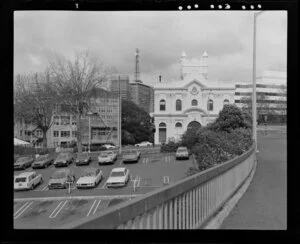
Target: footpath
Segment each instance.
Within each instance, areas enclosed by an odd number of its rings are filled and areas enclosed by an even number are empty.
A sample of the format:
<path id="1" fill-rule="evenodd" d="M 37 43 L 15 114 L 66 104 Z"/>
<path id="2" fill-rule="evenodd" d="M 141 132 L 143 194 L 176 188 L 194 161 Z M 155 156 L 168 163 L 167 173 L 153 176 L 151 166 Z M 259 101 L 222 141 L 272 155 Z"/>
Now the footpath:
<path id="1" fill-rule="evenodd" d="M 246 192 L 222 224 L 220 229 L 247 229 L 270 230 L 287 230 L 287 143 L 285 131 L 287 127 L 277 127 L 276 130 L 273 126 L 272 129 L 269 129 L 267 135 L 258 132 L 258 160 L 255 174 Z"/>

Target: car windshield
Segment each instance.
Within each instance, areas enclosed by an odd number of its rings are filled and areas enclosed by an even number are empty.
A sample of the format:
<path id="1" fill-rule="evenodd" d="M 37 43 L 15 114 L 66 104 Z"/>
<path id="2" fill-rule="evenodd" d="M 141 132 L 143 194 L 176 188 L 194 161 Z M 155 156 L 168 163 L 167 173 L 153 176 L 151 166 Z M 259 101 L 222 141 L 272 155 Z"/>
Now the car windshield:
<path id="1" fill-rule="evenodd" d="M 46 155 L 42 155 L 37 158 L 37 161 L 41 161 L 47 159 L 49 155 L 48 154 Z"/>
<path id="2" fill-rule="evenodd" d="M 180 148 L 176 151 L 179 152 L 187 152 L 187 150 L 183 148 L 180 149 Z"/>
<path id="3" fill-rule="evenodd" d="M 30 157 L 22 157 L 20 158 L 15 162 L 18 163 L 24 162 L 30 159 Z"/>
<path id="4" fill-rule="evenodd" d="M 127 150 L 129 151 L 124 151 L 124 153 L 122 154 L 126 155 L 137 154 L 137 151 L 135 150 Z"/>
<path id="5" fill-rule="evenodd" d="M 100 156 L 107 156 L 112 155 L 112 152 L 111 151 L 107 151 L 105 152 L 101 152 Z"/>
<path id="6" fill-rule="evenodd" d="M 117 177 L 124 176 L 124 172 L 122 171 L 113 171 L 110 176 L 113 177 Z"/>
<path id="7" fill-rule="evenodd" d="M 81 153 L 83 154 L 78 154 L 77 157 L 77 159 L 84 159 L 88 157 L 88 154 L 86 153 Z"/>
<path id="8" fill-rule="evenodd" d="M 68 153 L 62 153 L 58 155 L 57 159 L 64 159 L 68 157 Z"/>
<path id="9" fill-rule="evenodd" d="M 61 179 L 66 177 L 66 172 L 57 172 L 51 177 L 54 179 Z"/>
<path id="10" fill-rule="evenodd" d="M 26 177 L 16 177 L 15 180 L 16 183 L 22 182 L 26 182 Z"/>
<path id="11" fill-rule="evenodd" d="M 90 171 L 86 171 L 82 173 L 84 174 L 81 176 L 96 176 L 96 172 L 94 171 L 88 170 Z"/>

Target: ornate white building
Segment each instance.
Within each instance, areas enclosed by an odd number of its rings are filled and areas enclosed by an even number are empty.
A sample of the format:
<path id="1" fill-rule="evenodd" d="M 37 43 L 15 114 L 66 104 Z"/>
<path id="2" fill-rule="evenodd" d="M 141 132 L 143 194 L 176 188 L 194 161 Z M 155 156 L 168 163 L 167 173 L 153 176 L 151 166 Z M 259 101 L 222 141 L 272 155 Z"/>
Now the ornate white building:
<path id="1" fill-rule="evenodd" d="M 180 139 L 180 137 L 188 127 L 208 125 L 207 123 L 212 122 L 218 115 L 219 111 L 223 108 L 224 104 L 229 104 L 234 103 L 235 84 L 232 85 L 214 81 L 210 81 L 206 78 L 208 77 L 207 64 L 208 56 L 206 52 L 204 52 L 200 60 L 195 59 L 191 60 L 187 60 L 184 52 L 180 58 L 181 68 L 181 80 L 170 82 L 163 82 L 157 83 L 154 87 L 154 118 L 156 130 L 154 138 L 155 144 L 160 144 L 167 141 L 172 138 L 176 140 Z"/>

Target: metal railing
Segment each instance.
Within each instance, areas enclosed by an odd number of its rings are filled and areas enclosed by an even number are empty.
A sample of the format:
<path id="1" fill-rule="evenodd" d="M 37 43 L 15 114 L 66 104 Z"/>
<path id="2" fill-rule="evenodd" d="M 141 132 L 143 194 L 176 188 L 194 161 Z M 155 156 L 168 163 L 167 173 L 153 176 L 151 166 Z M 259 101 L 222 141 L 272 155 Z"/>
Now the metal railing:
<path id="1" fill-rule="evenodd" d="M 254 168 L 255 156 L 256 158 L 254 145 L 248 151 L 238 157 L 204 171 L 188 177 L 178 182 L 148 193 L 142 196 L 118 205 L 112 207 L 103 211 L 101 214 L 83 219 L 64 226 L 61 228 L 108 229 L 193 229 L 203 227 L 219 210 L 231 197 L 244 182 Z"/>

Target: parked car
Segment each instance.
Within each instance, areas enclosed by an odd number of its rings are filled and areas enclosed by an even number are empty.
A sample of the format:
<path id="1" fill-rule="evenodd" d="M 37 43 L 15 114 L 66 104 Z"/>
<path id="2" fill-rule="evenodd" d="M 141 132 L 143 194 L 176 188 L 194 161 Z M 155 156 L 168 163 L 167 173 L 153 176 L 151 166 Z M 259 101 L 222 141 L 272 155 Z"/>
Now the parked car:
<path id="1" fill-rule="evenodd" d="M 14 164 L 14 168 L 15 170 L 19 170 L 26 169 L 26 168 L 32 166 L 30 165 L 34 162 L 34 158 L 31 156 L 24 156 L 26 157 L 22 157 L 18 158 Z"/>
<path id="2" fill-rule="evenodd" d="M 108 144 L 104 144 L 102 147 L 108 150 L 111 149 L 115 149 L 118 148 L 114 145 Z"/>
<path id="3" fill-rule="evenodd" d="M 14 164 L 16 161 L 20 156 L 21 155 L 15 154 L 14 155 Z"/>
<path id="4" fill-rule="evenodd" d="M 123 163 L 138 162 L 139 159 L 141 154 L 137 149 L 129 149 L 131 150 L 127 150 L 123 152 L 122 159 Z"/>
<path id="5" fill-rule="evenodd" d="M 115 168 L 112 170 L 106 183 L 106 185 L 108 188 L 111 187 L 119 187 L 126 186 L 126 185 L 129 181 L 130 180 L 129 171 L 127 168 L 119 167 L 121 168 Z"/>
<path id="6" fill-rule="evenodd" d="M 51 176 L 49 181 L 48 184 L 48 189 L 52 189 L 67 188 L 69 185 L 70 182 L 71 184 L 75 182 L 75 176 L 74 171 L 68 168 L 65 169 L 62 169 L 58 170 Z"/>
<path id="7" fill-rule="evenodd" d="M 88 168 L 86 169 L 85 169 L 81 177 L 77 180 L 76 187 L 79 188 L 86 188 L 95 187 L 99 184 L 103 177 L 102 170 L 101 172 L 100 168 Z"/>
<path id="8" fill-rule="evenodd" d="M 148 147 L 153 146 L 153 143 L 146 141 L 142 142 L 134 145 L 136 146 L 134 147 Z"/>
<path id="9" fill-rule="evenodd" d="M 187 148 L 185 147 L 178 147 L 177 151 L 176 152 L 176 159 L 189 159 L 189 153 Z"/>
<path id="10" fill-rule="evenodd" d="M 76 166 L 83 165 L 89 165 L 92 160 L 91 161 L 91 157 L 89 153 L 88 152 L 84 152 L 82 153 L 78 153 L 75 161 L 76 165 Z"/>
<path id="11" fill-rule="evenodd" d="M 40 168 L 45 168 L 49 166 L 54 162 L 54 158 L 49 155 L 50 154 L 44 154 L 46 155 L 42 155 L 37 158 L 32 164 L 33 165 L 31 165 L 33 169 Z"/>
<path id="12" fill-rule="evenodd" d="M 98 162 L 99 166 L 101 164 L 113 163 L 115 163 L 113 162 L 117 160 L 117 152 L 111 151 L 103 151 L 99 154 L 98 158 Z"/>
<path id="13" fill-rule="evenodd" d="M 42 175 L 40 174 L 38 174 L 34 171 L 30 171 L 32 172 L 24 172 L 14 177 L 14 190 L 25 190 L 34 189 L 37 185 L 42 184 L 43 180 Z"/>
<path id="14" fill-rule="evenodd" d="M 57 167 L 63 166 L 67 166 L 73 162 L 74 162 L 74 157 L 73 153 L 69 152 L 61 152 L 57 157 L 54 162 L 54 166 Z"/>

